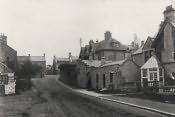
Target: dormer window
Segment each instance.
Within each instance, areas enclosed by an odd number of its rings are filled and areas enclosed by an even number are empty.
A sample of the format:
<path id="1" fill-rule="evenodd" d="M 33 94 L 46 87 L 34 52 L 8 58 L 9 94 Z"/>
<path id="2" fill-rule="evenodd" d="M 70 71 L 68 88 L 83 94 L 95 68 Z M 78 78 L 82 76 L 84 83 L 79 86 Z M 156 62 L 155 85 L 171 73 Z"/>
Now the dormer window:
<path id="1" fill-rule="evenodd" d="M 112 42 L 112 46 L 115 47 L 119 47 L 120 45 L 120 43 L 114 42 Z"/>

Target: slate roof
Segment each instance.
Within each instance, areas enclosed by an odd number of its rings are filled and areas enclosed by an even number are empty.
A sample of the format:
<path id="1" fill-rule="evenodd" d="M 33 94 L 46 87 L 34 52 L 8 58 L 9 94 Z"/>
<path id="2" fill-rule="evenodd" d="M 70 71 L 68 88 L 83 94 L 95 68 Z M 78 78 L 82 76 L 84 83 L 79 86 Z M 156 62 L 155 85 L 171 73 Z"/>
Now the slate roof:
<path id="1" fill-rule="evenodd" d="M 140 68 L 143 69 L 156 68 L 158 68 L 159 67 L 158 62 L 156 58 L 156 57 L 153 56 Z"/>
<path id="2" fill-rule="evenodd" d="M 123 63 L 127 61 L 127 59 L 123 59 L 125 60 L 111 62 L 106 63 L 103 65 L 99 67 L 102 67 L 115 65 L 122 65 Z"/>
<path id="3" fill-rule="evenodd" d="M 110 39 L 104 40 L 100 42 L 96 45 L 96 51 L 105 50 L 126 50 L 129 48 L 118 41 L 112 38 Z M 120 45 L 118 46 L 112 46 L 112 43 L 117 43 Z"/>
<path id="4" fill-rule="evenodd" d="M 133 53 L 133 55 L 140 54 L 144 51 L 143 50 L 144 45 L 143 45 Z"/>
<path id="5" fill-rule="evenodd" d="M 158 31 L 157 35 L 156 35 L 154 40 L 152 44 L 152 48 L 153 47 L 157 44 L 157 41 L 161 38 L 159 38 L 161 33 L 162 33 L 164 29 L 167 24 L 171 24 L 173 27 L 174 29 L 175 27 L 175 23 L 166 21 L 164 21 L 161 25 L 160 29 Z"/>
<path id="6" fill-rule="evenodd" d="M 41 61 L 45 61 L 45 57 L 43 56 L 30 56 L 30 60 L 33 62 L 38 61 L 43 62 Z"/>
<path id="7" fill-rule="evenodd" d="M 56 58 L 56 61 L 69 61 L 69 58 Z"/>
<path id="8" fill-rule="evenodd" d="M 127 59 L 119 61 L 113 61 L 115 62 L 111 61 L 106 61 L 106 63 L 102 65 L 100 60 L 94 60 L 93 61 L 87 60 L 82 60 L 83 63 L 90 67 L 103 67 L 115 65 L 121 65 L 127 61 Z"/>
<path id="9" fill-rule="evenodd" d="M 28 60 L 32 60 L 30 61 L 35 62 L 41 61 L 39 62 L 46 61 L 44 56 L 17 56 L 17 61 L 20 62 L 24 62 Z"/>
<path id="10" fill-rule="evenodd" d="M 81 61 L 87 65 L 87 66 L 92 67 L 100 67 L 101 65 L 101 61 L 97 60 L 89 61 L 91 60 L 83 60 Z"/>

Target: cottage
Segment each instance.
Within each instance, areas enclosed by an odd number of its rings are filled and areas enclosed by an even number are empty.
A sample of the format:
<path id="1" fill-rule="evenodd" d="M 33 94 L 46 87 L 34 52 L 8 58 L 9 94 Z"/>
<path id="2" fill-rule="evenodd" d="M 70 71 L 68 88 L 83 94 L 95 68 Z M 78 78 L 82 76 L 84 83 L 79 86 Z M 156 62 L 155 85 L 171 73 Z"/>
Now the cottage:
<path id="1" fill-rule="evenodd" d="M 141 68 L 141 84 L 142 88 L 153 87 L 159 87 L 164 86 L 164 69 L 160 64 L 159 62 L 158 64 L 158 61 L 155 56 L 152 56 Z"/>
<path id="2" fill-rule="evenodd" d="M 92 61 L 86 61 L 88 60 L 81 61 L 81 64 L 79 70 L 80 70 L 78 78 L 79 86 L 83 87 L 84 88 L 90 88 L 94 89 L 99 90 L 104 88 L 112 90 L 125 90 L 123 89 L 130 90 L 136 90 L 139 78 L 139 68 L 133 61 L 129 60 L 113 61 L 106 61 L 104 57 L 103 57 L 101 61 L 96 61 L 98 60 Z"/>

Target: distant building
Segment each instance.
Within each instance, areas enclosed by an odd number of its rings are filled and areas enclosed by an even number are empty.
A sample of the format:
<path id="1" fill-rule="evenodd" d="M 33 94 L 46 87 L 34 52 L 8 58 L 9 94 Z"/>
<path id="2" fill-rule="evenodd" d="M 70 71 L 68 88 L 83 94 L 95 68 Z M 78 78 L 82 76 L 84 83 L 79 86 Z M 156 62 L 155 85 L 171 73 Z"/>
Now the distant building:
<path id="1" fill-rule="evenodd" d="M 55 74 L 60 73 L 60 68 L 59 68 L 61 64 L 71 63 L 75 63 L 78 59 L 78 57 L 76 56 L 72 56 L 72 55 L 70 52 L 68 58 L 58 58 L 55 56 L 54 55 L 53 64 L 53 71 Z"/>
<path id="2" fill-rule="evenodd" d="M 30 54 L 27 56 L 18 56 L 17 58 L 18 68 L 20 68 L 28 61 L 30 61 L 32 65 L 40 67 L 41 70 L 40 73 L 38 73 L 36 77 L 43 77 L 45 75 L 46 71 L 46 63 L 45 54 L 42 56 L 30 56 Z"/>
<path id="3" fill-rule="evenodd" d="M 108 31 L 106 31 L 104 35 L 104 40 L 103 40 L 99 42 L 95 42 L 92 40 L 89 41 L 89 45 L 84 46 L 86 47 L 81 47 L 81 49 L 80 53 L 79 58 L 83 60 L 101 60 L 102 57 L 104 57 L 109 61 L 116 61 L 123 60 L 128 57 L 128 54 L 130 54 L 130 51 L 128 46 L 124 45 L 120 42 L 113 38 L 112 37 L 112 33 Z"/>

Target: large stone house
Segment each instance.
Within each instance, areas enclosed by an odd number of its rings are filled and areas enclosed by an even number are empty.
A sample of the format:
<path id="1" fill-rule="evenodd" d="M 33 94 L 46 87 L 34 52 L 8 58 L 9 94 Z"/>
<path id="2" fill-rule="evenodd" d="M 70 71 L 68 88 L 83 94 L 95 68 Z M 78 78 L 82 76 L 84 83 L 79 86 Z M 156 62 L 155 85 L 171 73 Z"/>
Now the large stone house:
<path id="1" fill-rule="evenodd" d="M 104 57 L 107 59 L 105 60 L 112 61 L 117 61 L 122 60 L 128 57 L 130 52 L 130 50 L 128 46 L 124 45 L 120 42 L 113 38 L 112 37 L 112 33 L 108 31 L 106 31 L 104 35 L 104 37 L 105 39 L 99 42 L 97 41 L 98 42 L 93 42 L 93 40 L 91 40 L 89 41 L 89 45 L 85 45 L 87 46 L 81 48 L 80 54 L 79 58 L 83 60 L 101 60 L 102 57 Z"/>
<path id="2" fill-rule="evenodd" d="M 160 27 L 156 36 L 154 40 L 151 45 L 151 49 L 152 47 L 154 49 L 154 53 L 150 59 L 141 67 L 141 84 L 143 88 L 148 87 L 159 87 L 159 89 L 162 88 L 162 93 L 165 89 L 166 91 L 164 92 L 174 91 L 175 94 L 175 87 L 173 87 L 175 84 L 175 10 L 172 6 L 168 6 L 164 12 L 164 20 L 160 25 Z"/>

